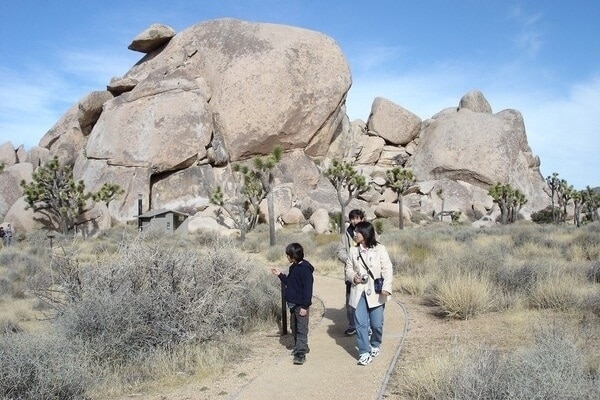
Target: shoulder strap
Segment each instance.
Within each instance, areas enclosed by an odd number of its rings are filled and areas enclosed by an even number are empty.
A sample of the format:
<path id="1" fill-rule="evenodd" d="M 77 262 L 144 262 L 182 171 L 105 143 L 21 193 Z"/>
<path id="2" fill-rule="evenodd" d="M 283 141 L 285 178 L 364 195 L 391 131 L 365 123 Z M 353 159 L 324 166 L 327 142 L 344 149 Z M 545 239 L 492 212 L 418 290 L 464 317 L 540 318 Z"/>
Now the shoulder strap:
<path id="1" fill-rule="evenodd" d="M 360 248 L 359 247 L 358 252 L 359 256 L 362 263 L 367 270 L 368 274 L 370 275 L 372 279 L 375 279 L 374 276 L 369 268 L 365 262 L 361 254 Z"/>

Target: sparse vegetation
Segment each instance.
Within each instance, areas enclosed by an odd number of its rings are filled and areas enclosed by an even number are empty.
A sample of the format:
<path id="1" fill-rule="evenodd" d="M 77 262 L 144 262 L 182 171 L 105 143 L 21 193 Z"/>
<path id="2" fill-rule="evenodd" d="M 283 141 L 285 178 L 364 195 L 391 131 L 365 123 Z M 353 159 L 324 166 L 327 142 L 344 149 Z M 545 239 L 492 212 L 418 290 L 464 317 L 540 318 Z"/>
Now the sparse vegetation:
<path id="1" fill-rule="evenodd" d="M 256 329 L 277 325 L 280 311 L 279 288 L 273 279 L 265 279 L 269 265 L 286 266 L 283 249 L 269 244 L 267 227 L 259 224 L 244 243 L 224 240 L 212 235 L 192 235 L 184 239 L 115 229 L 102 233 L 99 238 L 84 241 L 57 234 L 52 251 L 44 234 L 29 234 L 18 247 L 0 250 L 0 301 L 22 311 L 17 314 L 0 313 L 0 351 L 4 351 L 0 371 L 1 399 L 67 398 L 97 399 L 110 397 L 170 376 L 200 379 L 244 353 L 244 336 Z M 504 338 L 501 327 L 489 327 L 497 336 L 474 347 L 471 341 L 449 341 L 446 351 L 420 355 L 421 361 L 414 365 L 399 364 L 399 375 L 395 376 L 400 398 L 442 399 L 491 398 L 572 398 L 593 399 L 600 386 L 600 227 L 596 222 L 575 226 L 517 223 L 485 230 L 434 223 L 416 229 L 385 229 L 379 240 L 386 245 L 394 264 L 395 291 L 418 297 L 441 322 L 464 330 L 479 320 L 504 315 L 508 320 L 526 312 L 529 320 Z M 339 234 L 306 234 L 296 229 L 281 229 L 277 234 L 282 243 L 298 242 L 311 251 L 306 254 L 318 273 L 342 278 L 335 253 Z M 42 370 L 54 373 L 51 386 L 48 375 L 39 375 Z"/>

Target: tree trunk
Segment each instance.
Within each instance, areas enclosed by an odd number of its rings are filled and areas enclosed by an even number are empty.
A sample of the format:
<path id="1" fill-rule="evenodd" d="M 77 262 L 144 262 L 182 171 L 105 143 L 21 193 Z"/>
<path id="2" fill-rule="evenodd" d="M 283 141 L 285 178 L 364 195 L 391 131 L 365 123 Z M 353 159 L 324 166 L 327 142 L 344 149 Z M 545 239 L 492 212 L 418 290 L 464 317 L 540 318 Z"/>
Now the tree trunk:
<path id="1" fill-rule="evenodd" d="M 401 193 L 398 193 L 398 197 L 399 215 L 399 229 L 402 230 L 403 230 L 404 226 L 403 221 L 403 197 Z"/>
<path id="2" fill-rule="evenodd" d="M 269 219 L 269 228 L 270 246 L 274 246 L 276 244 L 275 227 L 274 204 L 273 195 L 271 190 L 270 190 L 267 195 L 267 200 Z"/>

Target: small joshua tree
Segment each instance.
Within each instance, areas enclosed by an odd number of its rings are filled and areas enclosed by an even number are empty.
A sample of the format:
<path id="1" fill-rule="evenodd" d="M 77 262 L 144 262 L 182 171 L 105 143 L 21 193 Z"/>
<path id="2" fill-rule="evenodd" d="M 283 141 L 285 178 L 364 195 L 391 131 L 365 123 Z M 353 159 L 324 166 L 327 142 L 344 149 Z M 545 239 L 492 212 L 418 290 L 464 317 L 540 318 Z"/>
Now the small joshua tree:
<path id="1" fill-rule="evenodd" d="M 369 187 L 364 176 L 356 170 L 353 163 L 335 159 L 333 159 L 331 166 L 324 171 L 324 174 L 332 184 L 336 190 L 337 196 L 341 209 L 340 233 L 343 233 L 344 227 L 344 218 L 346 218 L 346 208 L 352 199 L 367 191 Z"/>
<path id="2" fill-rule="evenodd" d="M 71 167 L 67 165 L 61 165 L 57 156 L 44 165 L 37 168 L 32 175 L 32 181 L 28 183 L 24 180 L 20 181 L 28 208 L 32 208 L 36 212 L 44 215 L 51 221 L 58 224 L 59 230 L 64 234 L 68 233 L 74 226 L 76 219 L 81 213 L 86 201 L 91 198 L 108 203 L 122 192 L 118 185 L 107 183 L 96 193 L 86 192 L 83 180 L 74 181 Z"/>
<path id="3" fill-rule="evenodd" d="M 494 202 L 498 204 L 501 212 L 501 223 L 506 224 L 511 223 L 516 221 L 519 212 L 523 205 L 527 203 L 526 197 L 517 189 L 512 188 L 509 184 L 503 184 L 498 182 L 489 189 L 488 193 L 492 197 Z"/>
<path id="4" fill-rule="evenodd" d="M 416 179 L 413 173 L 410 169 L 396 167 L 386 172 L 386 186 L 396 193 L 398 201 L 399 213 L 399 229 L 403 229 L 404 226 L 403 221 L 403 195 L 407 189 L 408 189 L 415 183 Z"/>
<path id="5" fill-rule="evenodd" d="M 254 166 L 263 190 L 266 194 L 267 200 L 270 244 L 270 246 L 276 245 L 275 226 L 274 204 L 273 195 L 273 170 L 281 160 L 283 152 L 283 148 L 280 146 L 276 146 L 268 156 L 264 157 L 256 157 L 254 160 Z"/>

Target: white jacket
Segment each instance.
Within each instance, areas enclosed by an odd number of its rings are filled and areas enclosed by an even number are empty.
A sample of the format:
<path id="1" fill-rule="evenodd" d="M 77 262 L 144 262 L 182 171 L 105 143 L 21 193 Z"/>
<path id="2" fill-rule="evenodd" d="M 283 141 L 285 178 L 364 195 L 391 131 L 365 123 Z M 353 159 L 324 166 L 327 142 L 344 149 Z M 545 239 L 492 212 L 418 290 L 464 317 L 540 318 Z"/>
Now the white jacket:
<path id="1" fill-rule="evenodd" d="M 367 270 L 364 266 L 359 256 L 360 246 L 349 248 L 349 255 L 346 261 L 345 268 L 345 279 L 353 283 L 351 288 L 349 300 L 349 305 L 356 308 L 363 293 L 366 293 L 366 298 L 369 309 L 370 308 L 385 304 L 390 296 L 383 295 L 375 293 L 373 279 L 370 275 L 366 283 L 354 284 L 354 278 L 357 273 L 364 274 L 368 274 Z M 375 278 L 384 277 L 383 291 L 392 293 L 393 271 L 393 267 L 389 255 L 385 246 L 381 244 L 377 244 L 376 246 L 367 250 L 367 252 L 362 254 L 362 258 L 368 266 Z"/>

